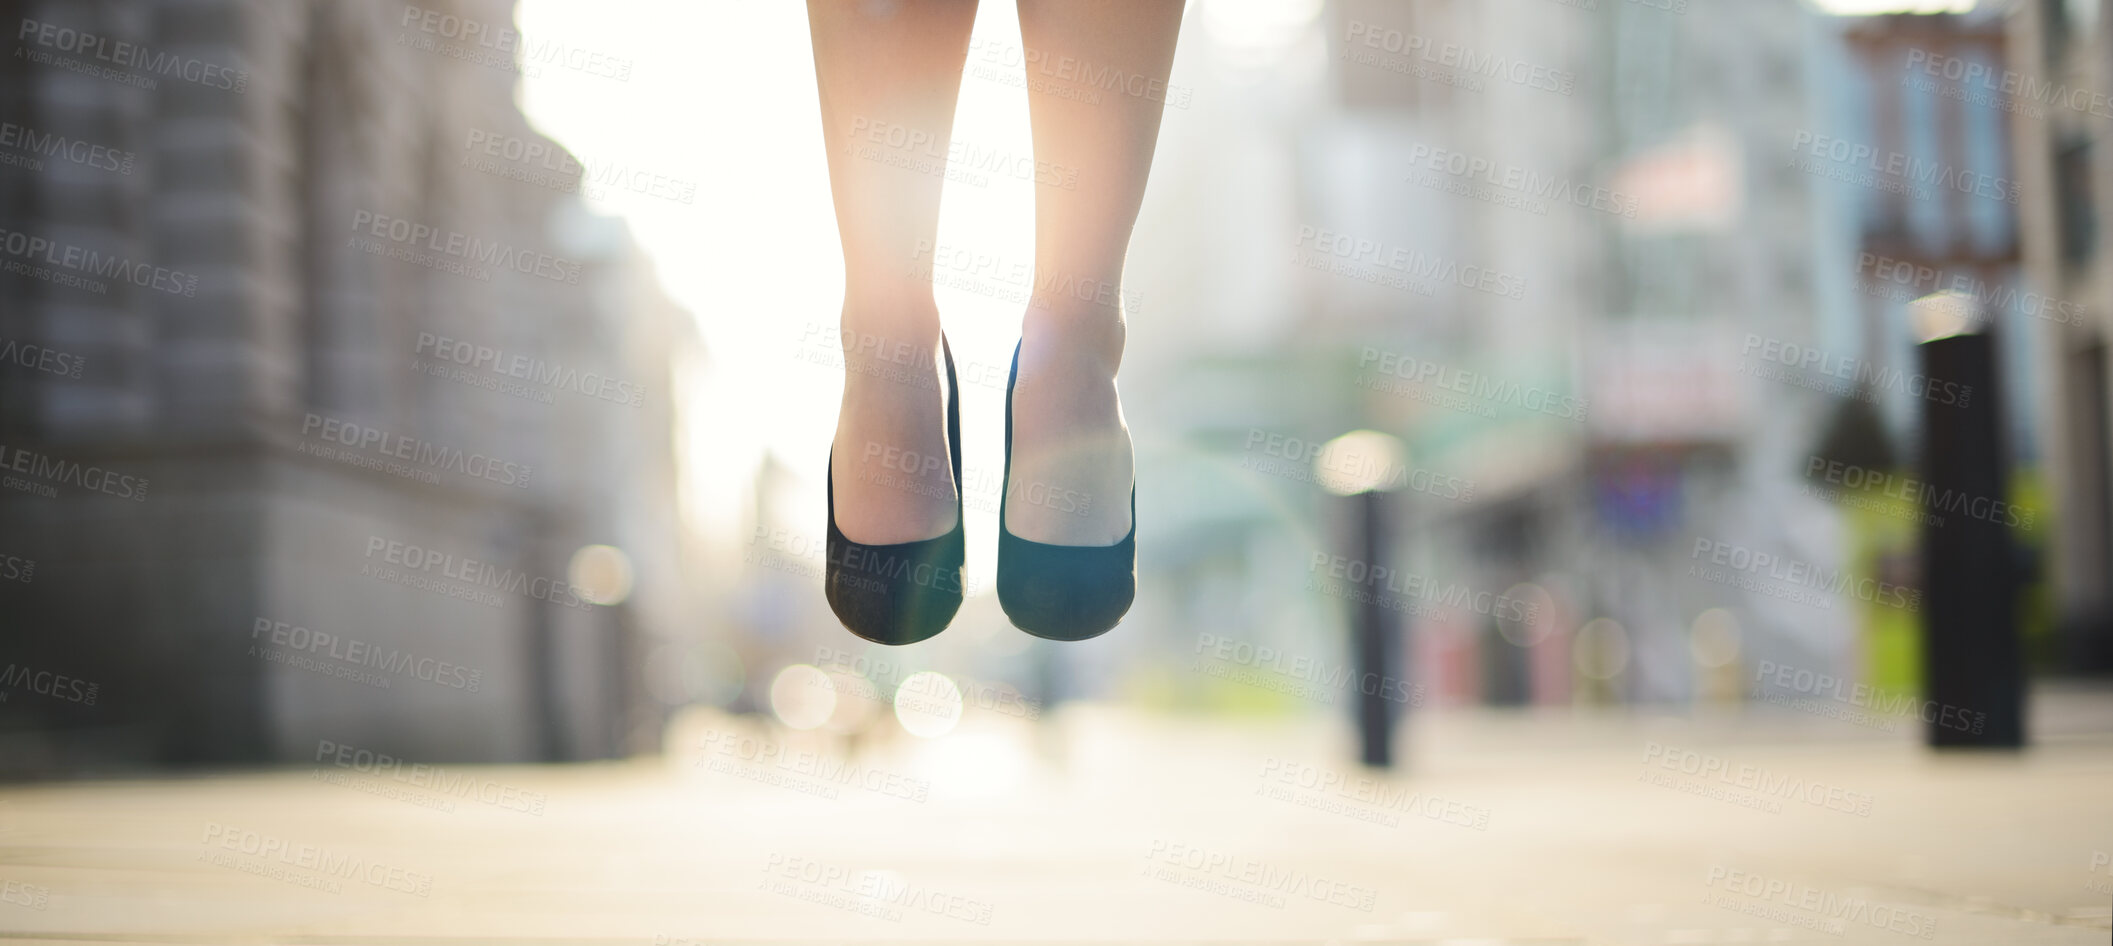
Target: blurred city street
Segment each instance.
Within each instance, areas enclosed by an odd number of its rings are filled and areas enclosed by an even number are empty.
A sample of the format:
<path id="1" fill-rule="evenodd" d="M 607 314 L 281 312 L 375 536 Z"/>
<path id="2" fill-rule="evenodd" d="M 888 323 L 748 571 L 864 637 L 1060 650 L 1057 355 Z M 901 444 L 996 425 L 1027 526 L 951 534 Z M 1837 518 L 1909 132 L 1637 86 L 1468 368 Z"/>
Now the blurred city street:
<path id="1" fill-rule="evenodd" d="M 397 776 L 329 749 L 313 770 L 9 787 L 0 793 L 0 847 L 8 852 L 0 937 L 26 942 L 403 943 L 1247 942 L 1540 943 L 2105 943 L 2113 894 L 2104 793 L 2113 772 L 2113 693 L 2052 691 L 2034 704 L 2039 744 L 2021 755 L 1928 755 L 1905 722 L 1894 732 L 1768 709 L 1686 720 L 1623 713 L 1455 712 L 1417 717 L 1404 736 L 1414 773 L 1378 782 L 1340 763 L 1348 733 L 1325 726 L 1156 717 L 1086 705 L 1068 707 L 1039 730 L 970 717 L 950 740 L 848 749 L 713 717 L 679 720 L 664 760 L 543 767 L 471 767 Z M 469 790 L 438 787 L 456 776 L 477 784 Z"/>
<path id="2" fill-rule="evenodd" d="M 0 0 L 0 393 L 0 943 L 1002 943 L 2106 944 L 2113 929 L 2113 14 L 2101 0 L 779 0 Z"/>

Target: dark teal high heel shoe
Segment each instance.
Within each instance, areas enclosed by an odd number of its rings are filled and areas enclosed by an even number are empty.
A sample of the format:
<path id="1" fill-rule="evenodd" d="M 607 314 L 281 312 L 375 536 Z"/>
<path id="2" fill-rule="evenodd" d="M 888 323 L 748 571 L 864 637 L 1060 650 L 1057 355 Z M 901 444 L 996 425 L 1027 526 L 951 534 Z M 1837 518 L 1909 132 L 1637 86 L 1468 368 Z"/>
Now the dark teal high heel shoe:
<path id="1" fill-rule="evenodd" d="M 1060 641 L 1077 641 L 1099 636 L 1117 625 L 1135 598 L 1135 485 L 1130 492 L 1132 525 L 1126 537 L 1111 546 L 1068 546 L 1034 542 L 1014 535 L 1006 528 L 1005 509 L 1009 495 L 1013 429 L 1013 401 L 1020 353 L 1017 345 L 1008 381 L 1005 411 L 1005 474 L 998 513 L 999 539 L 996 585 L 1001 607 L 1015 626 L 1038 637 Z"/>
<path id="2" fill-rule="evenodd" d="M 956 614 L 963 600 L 962 569 L 966 554 L 960 490 L 963 481 L 958 394 L 953 358 L 942 335 L 947 381 L 947 431 L 952 472 L 957 494 L 957 523 L 950 532 L 931 539 L 888 545 L 870 545 L 849 540 L 839 529 L 834 515 L 833 450 L 828 478 L 828 525 L 826 543 L 825 594 L 832 610 L 848 630 L 866 640 L 887 645 L 904 645 L 928 639 L 943 630 Z"/>

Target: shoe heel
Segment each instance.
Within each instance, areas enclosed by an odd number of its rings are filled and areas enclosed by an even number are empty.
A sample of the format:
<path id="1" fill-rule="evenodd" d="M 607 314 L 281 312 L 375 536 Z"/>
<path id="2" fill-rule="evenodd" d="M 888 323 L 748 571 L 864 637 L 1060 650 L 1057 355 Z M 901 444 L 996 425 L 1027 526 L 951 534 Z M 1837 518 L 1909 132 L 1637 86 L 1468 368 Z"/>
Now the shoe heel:
<path id="1" fill-rule="evenodd" d="M 839 530 L 834 514 L 833 450 L 827 479 L 828 501 L 825 576 L 825 595 L 833 612 L 848 630 L 862 639 L 885 645 L 905 645 L 928 639 L 948 627 L 963 601 L 962 568 L 966 557 L 960 490 L 962 481 L 958 387 L 951 351 L 941 334 L 948 388 L 947 431 L 952 470 L 957 493 L 957 522 L 951 531 L 928 540 L 875 546 L 850 540 Z"/>
<path id="2" fill-rule="evenodd" d="M 1132 528 L 1122 540 L 1111 546 L 1067 546 L 1034 542 L 1010 533 L 1005 524 L 1006 501 L 1009 490 L 1013 432 L 1012 411 L 1020 351 L 1016 347 L 1008 380 L 1005 410 L 1005 478 L 1001 483 L 998 560 L 996 586 L 1001 607 L 1015 626 L 1039 638 L 1061 641 L 1080 641 L 1098 636 L 1116 627 L 1134 602 L 1136 584 L 1135 561 L 1135 486 L 1130 493 Z"/>

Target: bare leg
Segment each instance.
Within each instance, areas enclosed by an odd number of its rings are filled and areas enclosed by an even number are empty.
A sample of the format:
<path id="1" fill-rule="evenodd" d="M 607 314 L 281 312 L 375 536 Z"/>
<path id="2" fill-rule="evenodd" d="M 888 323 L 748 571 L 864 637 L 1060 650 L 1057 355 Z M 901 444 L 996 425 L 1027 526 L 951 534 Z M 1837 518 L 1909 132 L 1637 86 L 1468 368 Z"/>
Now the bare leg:
<path id="1" fill-rule="evenodd" d="M 1036 291 L 1025 317 L 1015 404 L 1013 462 L 1006 508 L 1007 530 L 1030 541 L 1077 546 L 1112 545 L 1129 533 L 1134 454 L 1114 381 L 1126 337 L 1120 290 L 1124 260 L 1152 161 L 1183 7 L 1181 0 L 1017 0 L 1030 81 L 1029 101 L 1036 166 L 1050 169 L 1036 199 Z"/>
<path id="2" fill-rule="evenodd" d="M 951 530 L 956 520 L 956 489 L 948 462 L 940 324 L 930 283 L 910 275 L 919 255 L 934 246 L 951 125 L 976 7 L 975 0 L 809 0 L 808 11 L 832 190 L 845 263 L 846 297 L 841 316 L 847 375 L 831 460 L 838 526 L 849 539 L 869 545 L 926 540 Z"/>

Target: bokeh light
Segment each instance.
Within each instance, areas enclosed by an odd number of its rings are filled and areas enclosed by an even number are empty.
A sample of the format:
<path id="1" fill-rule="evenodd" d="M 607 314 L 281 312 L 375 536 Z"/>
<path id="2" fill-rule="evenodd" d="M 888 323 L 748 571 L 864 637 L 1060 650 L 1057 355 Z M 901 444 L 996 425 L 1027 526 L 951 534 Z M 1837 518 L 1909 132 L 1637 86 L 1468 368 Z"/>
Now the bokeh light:
<path id="1" fill-rule="evenodd" d="M 1578 631 L 1573 648 L 1573 658 L 1578 671 L 1589 678 L 1604 681 L 1613 679 L 1623 673 L 1630 661 L 1631 647 L 1628 632 L 1622 624 L 1610 618 L 1601 617 L 1590 621 Z"/>
<path id="2" fill-rule="evenodd" d="M 1729 609 L 1713 608 L 1699 613 L 1690 627 L 1690 649 L 1697 664 L 1709 668 L 1723 667 L 1738 659 L 1741 651 L 1741 631 L 1737 617 Z"/>
<path id="3" fill-rule="evenodd" d="M 570 582 L 586 600 L 602 605 L 617 605 L 629 597 L 633 583 L 633 569 L 629 558 L 622 550 L 610 545 L 595 544 L 582 547 L 575 552 L 571 559 L 568 570 Z"/>
<path id="4" fill-rule="evenodd" d="M 964 704 L 962 693 L 958 685 L 946 675 L 932 671 L 920 671 L 906 677 L 896 691 L 894 698 L 894 712 L 905 731 L 922 738 L 937 738 L 951 732 L 960 721 Z"/>
<path id="5" fill-rule="evenodd" d="M 770 690 L 771 710 L 782 724 L 796 730 L 814 729 L 827 723 L 836 711 L 838 698 L 834 683 L 828 673 L 809 664 L 794 664 L 784 668 L 774 677 Z"/>

